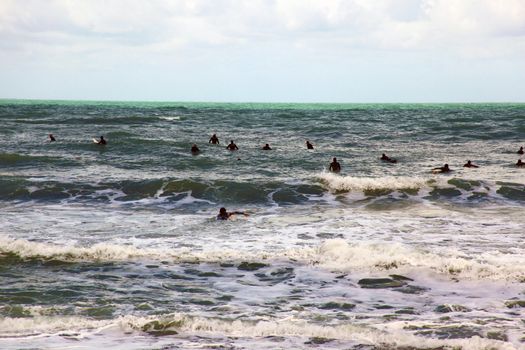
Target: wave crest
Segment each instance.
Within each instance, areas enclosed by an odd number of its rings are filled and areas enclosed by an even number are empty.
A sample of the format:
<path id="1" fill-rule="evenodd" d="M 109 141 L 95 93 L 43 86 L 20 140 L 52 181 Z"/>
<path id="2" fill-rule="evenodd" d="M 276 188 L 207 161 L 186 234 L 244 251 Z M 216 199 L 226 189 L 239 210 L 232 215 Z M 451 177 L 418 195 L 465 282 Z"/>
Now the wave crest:
<path id="1" fill-rule="evenodd" d="M 201 317 L 175 313 L 161 316 L 144 317 L 128 315 L 113 320 L 99 321 L 81 317 L 37 317 L 29 319 L 7 318 L 0 320 L 0 336 L 7 337 L 33 336 L 42 334 L 62 336 L 61 332 L 85 332 L 94 334 L 117 329 L 126 333 L 133 332 L 141 332 L 155 334 L 168 331 L 183 332 L 187 335 L 210 333 L 221 336 L 248 338 L 279 336 L 298 338 L 306 338 L 311 337 L 351 341 L 363 344 L 387 348 L 435 348 L 440 347 L 469 349 L 513 349 L 512 344 L 501 341 L 482 338 L 478 336 L 462 339 L 438 339 L 426 338 L 414 335 L 391 324 L 381 330 L 372 326 L 355 325 L 350 323 L 338 325 L 318 325 L 292 316 L 288 318 L 253 321 L 235 320 Z M 88 334 L 81 334 L 77 334 L 81 338 Z"/>
<path id="2" fill-rule="evenodd" d="M 514 254 L 507 254 L 496 252 L 488 252 L 471 257 L 458 252 L 449 250 L 435 253 L 397 243 L 349 243 L 341 239 L 329 239 L 317 247 L 304 247 L 278 251 L 261 251 L 253 252 L 228 249 L 219 249 L 211 251 L 195 251 L 185 248 L 180 249 L 140 248 L 133 246 L 99 243 L 90 247 L 64 246 L 29 241 L 0 236 L 0 260 L 8 264 L 9 255 L 22 259 L 57 260 L 67 262 L 98 261 L 159 260 L 171 259 L 174 263 L 183 262 L 212 263 L 254 261 L 288 261 L 308 265 L 313 265 L 336 271 L 378 273 L 388 271 L 408 273 L 420 270 L 427 270 L 457 278 L 472 280 L 504 280 L 521 282 L 525 281 L 525 257 Z"/>
<path id="3" fill-rule="evenodd" d="M 397 243 L 390 244 L 380 243 L 366 243 L 350 244 L 341 239 L 334 239 L 324 242 L 319 248 L 321 266 L 342 271 L 349 271 L 362 270 L 369 271 L 402 270 L 427 269 L 442 274 L 465 279 L 509 280 L 521 282 L 525 281 L 525 258 L 519 255 L 494 252 L 488 252 L 478 255 L 474 258 L 464 256 L 461 252 L 446 250 L 438 253 L 433 253 L 417 248 L 411 247 Z"/>
<path id="4" fill-rule="evenodd" d="M 351 191 L 362 191 L 385 190 L 419 189 L 427 185 L 429 180 L 424 178 L 416 177 L 390 176 L 375 178 L 363 177 L 343 176 L 326 172 L 316 175 L 316 178 L 330 190 L 333 191 L 340 191 L 344 192 Z"/>

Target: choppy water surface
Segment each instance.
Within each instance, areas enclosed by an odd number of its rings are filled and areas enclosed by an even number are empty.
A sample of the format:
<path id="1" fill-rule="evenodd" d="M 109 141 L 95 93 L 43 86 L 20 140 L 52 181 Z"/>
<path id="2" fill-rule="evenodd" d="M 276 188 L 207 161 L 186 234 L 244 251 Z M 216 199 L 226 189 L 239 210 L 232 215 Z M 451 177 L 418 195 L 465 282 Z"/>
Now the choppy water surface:
<path id="1" fill-rule="evenodd" d="M 525 347 L 525 169 L 515 168 L 518 147 L 525 145 L 525 105 L 314 105 L 127 103 L 0 101 L 0 349 L 118 348 L 123 349 L 220 348 L 243 349 L 291 348 L 400 349 L 517 349 Z M 213 219 L 221 206 L 250 213 L 224 223 Z M 343 170 L 338 176 L 325 170 L 332 157 L 340 159 Z M 448 163 L 454 172 L 444 175 L 432 174 L 429 169 Z M 399 160 L 397 164 L 379 162 L 381 152 Z M 109 141 L 106 147 L 94 144 L 91 139 L 103 135 Z M 241 148 L 231 153 L 224 147 L 232 139 Z M 207 144 L 211 134 L 216 132 L 222 145 Z M 469 169 L 461 167 L 469 158 L 481 168 Z M 194 156 L 188 151 L 195 142 L 203 152 Z M 308 138 L 316 147 L 307 151 L 304 143 Z M 259 149 L 267 142 L 274 148 L 270 152 Z M 55 135 L 57 142 L 47 142 L 49 132 Z"/>

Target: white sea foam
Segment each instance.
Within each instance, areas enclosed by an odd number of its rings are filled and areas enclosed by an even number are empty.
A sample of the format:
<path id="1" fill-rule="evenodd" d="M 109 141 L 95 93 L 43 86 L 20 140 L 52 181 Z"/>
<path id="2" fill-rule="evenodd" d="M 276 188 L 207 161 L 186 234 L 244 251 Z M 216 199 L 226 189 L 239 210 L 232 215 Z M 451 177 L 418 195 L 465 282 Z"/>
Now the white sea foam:
<path id="1" fill-rule="evenodd" d="M 435 272 L 467 279 L 511 280 L 518 281 L 525 281 L 525 256 L 513 254 L 505 254 L 497 252 L 487 252 L 475 257 L 465 257 L 460 253 L 453 251 L 431 252 L 407 246 L 397 243 L 364 243 L 350 244 L 341 239 L 332 239 L 323 243 L 319 249 L 320 262 L 321 266 L 332 269 L 344 271 L 361 270 L 371 271 L 428 269 Z"/>
<path id="2" fill-rule="evenodd" d="M 83 317 L 75 316 L 34 316 L 36 317 L 12 318 L 8 317 L 0 318 L 0 337 L 10 337 L 32 336 L 39 335 L 43 333 L 48 334 L 52 334 L 57 332 L 99 329 L 111 325 L 115 321 L 107 320 L 94 320 Z"/>
<path id="3" fill-rule="evenodd" d="M 418 189 L 426 186 L 429 179 L 420 177 L 394 176 L 390 176 L 374 178 L 366 177 L 343 176 L 326 172 L 322 172 L 315 176 L 332 191 L 354 191 L 377 190 L 389 190 L 412 189 Z"/>
<path id="4" fill-rule="evenodd" d="M 24 239 L 14 239 L 4 236 L 0 236 L 0 252 L 16 254 L 22 258 L 35 258 L 58 259 L 63 259 L 67 261 L 92 260 L 124 260 L 134 258 L 145 257 L 149 254 L 147 250 L 143 250 L 130 246 L 124 246 L 112 244 L 100 243 L 94 245 L 90 247 L 64 246 L 53 244 L 29 241 Z"/>
<path id="5" fill-rule="evenodd" d="M 159 317 L 149 317 L 125 316 L 112 320 L 98 321 L 80 317 L 44 317 L 22 318 L 6 318 L 0 319 L 0 336 L 7 337 L 36 336 L 40 334 L 54 335 L 60 332 L 77 332 L 88 331 L 92 333 L 99 333 L 110 329 L 125 332 L 140 332 L 156 329 L 179 331 L 179 337 L 208 334 L 224 336 L 255 339 L 259 337 L 277 336 L 307 338 L 313 337 L 352 341 L 368 345 L 387 347 L 414 347 L 418 348 L 451 347 L 457 347 L 466 350 L 473 349 L 500 349 L 505 350 L 515 349 L 511 343 L 501 341 L 482 338 L 478 336 L 462 339 L 441 340 L 415 336 L 402 329 L 388 328 L 381 330 L 372 326 L 365 326 L 351 323 L 341 324 L 336 326 L 313 324 L 301 319 L 297 319 L 292 316 L 281 319 L 273 319 L 261 321 L 252 321 L 230 320 L 214 318 L 195 317 L 184 314 L 172 314 Z"/>
<path id="6" fill-rule="evenodd" d="M 161 119 L 169 121 L 173 121 L 180 120 L 180 116 L 162 116 L 158 118 Z"/>
<path id="7" fill-rule="evenodd" d="M 192 262 L 229 262 L 270 260 L 279 261 L 293 261 L 303 264 L 313 264 L 331 270 L 348 272 L 353 271 L 374 272 L 387 271 L 392 272 L 425 270 L 464 279 L 475 280 L 479 279 L 496 280 L 521 281 L 525 280 L 525 257 L 518 254 L 506 254 L 498 252 L 487 252 L 474 257 L 469 257 L 454 251 L 432 252 L 396 243 L 349 243 L 341 239 L 326 240 L 320 247 L 306 247 L 275 251 L 244 252 L 233 249 L 221 249 L 205 251 L 195 251 L 185 248 L 180 249 L 160 248 L 138 248 L 134 246 L 100 243 L 89 247 L 67 246 L 36 242 L 0 236 L 0 252 L 16 254 L 22 258 L 60 259 L 65 261 L 116 260 L 123 261 L 137 259 L 158 260 L 171 259 L 175 262 L 187 261 Z"/>

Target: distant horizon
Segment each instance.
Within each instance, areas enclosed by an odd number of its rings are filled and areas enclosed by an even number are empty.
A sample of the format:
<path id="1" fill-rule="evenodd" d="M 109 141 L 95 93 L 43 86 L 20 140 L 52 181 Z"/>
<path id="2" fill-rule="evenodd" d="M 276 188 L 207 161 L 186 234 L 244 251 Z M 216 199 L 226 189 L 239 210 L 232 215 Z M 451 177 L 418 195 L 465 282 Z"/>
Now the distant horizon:
<path id="1" fill-rule="evenodd" d="M 227 101 L 199 100 L 195 101 L 185 100 L 143 100 L 135 99 L 131 100 L 89 99 L 75 99 L 53 98 L 48 99 L 44 98 L 6 98 L 0 97 L 0 102 L 4 103 L 13 101 L 16 102 L 75 102 L 88 103 L 92 102 L 97 103 L 134 103 L 185 104 L 284 104 L 296 104 L 342 105 L 367 105 L 378 104 L 383 105 L 387 104 L 398 105 L 404 104 L 411 105 L 440 105 L 469 104 L 525 104 L 525 101 L 440 101 L 418 102 L 406 102 L 408 101 L 394 102 L 389 101 L 383 102 L 338 102 L 316 101 L 312 102 L 290 101 Z"/>

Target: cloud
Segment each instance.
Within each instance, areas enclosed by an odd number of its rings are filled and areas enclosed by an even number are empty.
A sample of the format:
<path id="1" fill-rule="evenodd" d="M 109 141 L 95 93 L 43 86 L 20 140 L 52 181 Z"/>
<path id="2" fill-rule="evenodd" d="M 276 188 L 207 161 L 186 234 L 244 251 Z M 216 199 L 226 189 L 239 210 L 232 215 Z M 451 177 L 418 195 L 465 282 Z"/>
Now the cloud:
<path id="1" fill-rule="evenodd" d="M 207 76 L 215 74 L 219 81 L 233 75 L 241 80 L 246 75 L 255 79 L 278 69 L 296 79 L 312 74 L 328 83 L 325 74 L 336 76 L 338 71 L 344 71 L 349 80 L 356 76 L 367 80 L 362 71 L 390 74 L 392 66 L 402 75 L 419 63 L 421 72 L 427 72 L 430 62 L 467 67 L 480 67 L 476 62 L 497 62 L 498 67 L 508 66 L 507 61 L 521 69 L 525 55 L 525 1 L 519 0 L 205 0 L 0 0 L 0 74 L 9 69 L 19 72 L 35 70 L 82 72 L 88 77 L 94 71 L 107 72 L 121 70 L 120 77 L 126 77 L 128 72 L 142 71 L 147 80 L 149 72 L 164 79 L 165 71 L 180 76 L 187 72 L 193 76 L 206 72 Z M 280 76 L 276 74 L 272 81 L 278 81 Z"/>
<path id="2" fill-rule="evenodd" d="M 113 45 L 146 45 L 178 39 L 190 45 L 195 41 L 213 45 L 246 42 L 262 39 L 273 40 L 300 40 L 310 36 L 323 36 L 328 32 L 338 42 L 345 38 L 367 44 L 371 48 L 384 46 L 387 41 L 390 47 L 427 47 L 429 43 L 445 43 L 450 40 L 465 43 L 469 40 L 503 37 L 523 37 L 525 33 L 525 2 L 518 0 L 464 0 L 460 1 L 446 0 L 277 0 L 273 1 L 195 0 L 180 0 L 176 1 L 158 0 L 147 1 L 133 0 L 98 0 L 84 1 L 62 0 L 4 0 L 0 5 L 0 33 L 4 39 L 10 37 L 40 40 L 47 33 L 59 33 L 81 40 L 89 40 L 94 37 L 110 39 Z"/>

